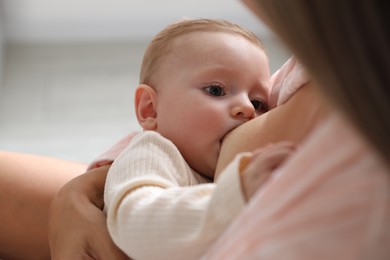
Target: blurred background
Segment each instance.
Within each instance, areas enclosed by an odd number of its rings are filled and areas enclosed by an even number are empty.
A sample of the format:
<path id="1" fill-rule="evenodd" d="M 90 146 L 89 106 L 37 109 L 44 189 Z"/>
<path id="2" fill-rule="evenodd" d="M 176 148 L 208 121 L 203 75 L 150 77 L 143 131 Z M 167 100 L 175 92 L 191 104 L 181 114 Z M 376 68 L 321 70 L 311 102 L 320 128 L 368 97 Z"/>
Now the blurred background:
<path id="1" fill-rule="evenodd" d="M 237 23 L 255 32 L 263 41 L 267 49 L 272 73 L 289 57 L 288 53 L 270 31 L 238 0 L 61 0 L 0 0 L 0 150 L 5 150 L 30 153 L 84 162 L 90 161 L 117 141 L 128 132 L 140 130 L 133 112 L 133 92 L 138 83 L 138 77 L 142 56 L 147 44 L 155 34 L 169 24 L 182 18 L 223 18 Z"/>

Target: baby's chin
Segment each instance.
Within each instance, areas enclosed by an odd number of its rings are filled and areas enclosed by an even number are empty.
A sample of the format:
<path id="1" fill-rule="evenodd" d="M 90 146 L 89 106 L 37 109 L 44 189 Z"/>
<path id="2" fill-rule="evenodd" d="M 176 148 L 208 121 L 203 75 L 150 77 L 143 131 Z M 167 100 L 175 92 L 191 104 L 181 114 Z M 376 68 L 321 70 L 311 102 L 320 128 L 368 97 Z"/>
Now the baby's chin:
<path id="1" fill-rule="evenodd" d="M 212 181 L 214 178 L 219 156 L 221 150 L 222 144 L 222 140 L 218 141 L 218 140 L 214 140 L 212 145 L 209 144 L 200 149 L 205 152 L 197 153 L 192 153 L 190 157 L 188 154 L 185 158 L 190 167 L 196 172 L 200 175 Z"/>
<path id="2" fill-rule="evenodd" d="M 205 177 L 211 181 L 215 180 L 214 179 L 216 167 L 212 167 L 214 168 L 209 168 L 204 170 L 200 172 L 199 173 L 204 177 Z"/>
<path id="3" fill-rule="evenodd" d="M 193 168 L 197 173 L 211 181 L 215 180 L 214 179 L 216 168 L 217 163 L 217 159 L 215 159 L 214 162 L 206 163 L 201 165 L 197 165 L 197 167 L 193 167 Z"/>

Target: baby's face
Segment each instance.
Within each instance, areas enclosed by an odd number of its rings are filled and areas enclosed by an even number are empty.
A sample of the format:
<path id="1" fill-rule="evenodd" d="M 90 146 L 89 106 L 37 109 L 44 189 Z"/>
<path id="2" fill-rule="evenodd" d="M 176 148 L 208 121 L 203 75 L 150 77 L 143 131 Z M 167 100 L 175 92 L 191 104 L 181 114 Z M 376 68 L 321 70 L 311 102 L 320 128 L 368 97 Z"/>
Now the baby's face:
<path id="1" fill-rule="evenodd" d="M 191 167 L 204 176 L 213 177 L 224 136 L 238 126 L 267 111 L 268 107 L 269 75 L 268 59 L 262 49 L 241 36 L 219 32 L 196 32 L 182 36 L 175 40 L 172 54 L 165 61 L 155 76 L 157 84 L 157 131 L 172 141 L 178 148 Z"/>

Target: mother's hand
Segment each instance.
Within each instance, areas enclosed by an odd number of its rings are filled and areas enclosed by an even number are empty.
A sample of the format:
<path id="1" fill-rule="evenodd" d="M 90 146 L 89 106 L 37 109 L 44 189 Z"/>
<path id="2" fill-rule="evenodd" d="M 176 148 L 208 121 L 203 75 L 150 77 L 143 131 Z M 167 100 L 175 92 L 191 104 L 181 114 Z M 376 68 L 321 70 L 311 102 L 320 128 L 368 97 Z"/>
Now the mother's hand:
<path id="1" fill-rule="evenodd" d="M 110 166 L 104 166 L 90 171 L 74 179 L 65 185 L 60 191 L 52 203 L 50 211 L 49 224 L 49 239 L 52 259 L 129 259 L 112 241 L 107 229 L 106 218 L 102 210 L 104 204 L 103 199 L 103 194 L 105 179 Z"/>

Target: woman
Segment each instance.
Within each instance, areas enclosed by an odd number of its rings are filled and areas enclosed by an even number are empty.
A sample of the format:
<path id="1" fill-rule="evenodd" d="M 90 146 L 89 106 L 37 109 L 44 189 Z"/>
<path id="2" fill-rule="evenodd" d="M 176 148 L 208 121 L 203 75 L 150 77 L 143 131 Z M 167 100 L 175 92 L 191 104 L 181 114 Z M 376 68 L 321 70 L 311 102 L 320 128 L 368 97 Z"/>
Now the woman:
<path id="1" fill-rule="evenodd" d="M 285 259 L 287 253 L 291 259 L 310 259 L 329 258 L 329 253 L 338 258 L 388 259 L 389 225 L 390 186 L 389 175 L 389 120 L 386 116 L 390 103 L 387 89 L 389 85 L 389 55 L 384 7 L 380 1 L 370 0 L 365 1 L 311 0 L 290 1 L 276 0 L 258 0 L 255 9 L 296 54 L 312 76 L 316 85 L 325 95 L 317 95 L 313 88 L 304 87 L 284 105 L 298 105 L 303 102 L 298 98 L 306 93 L 313 96 L 310 100 L 321 108 L 320 117 L 311 121 L 309 130 L 295 136 L 299 141 L 309 134 L 308 141 L 304 141 L 297 157 L 290 160 L 293 170 L 286 166 L 253 200 L 249 207 L 204 257 L 209 259 L 228 257 L 232 258 L 265 256 L 265 259 Z M 101 188 L 105 175 L 105 169 L 98 169 L 96 173 L 82 175 L 63 188 L 53 204 L 52 211 L 50 239 L 54 258 L 76 258 L 82 255 L 98 258 L 107 256 L 107 247 L 99 245 L 110 245 L 109 239 L 104 236 L 104 225 L 94 224 L 104 222 L 104 217 L 98 211 L 101 201 Z M 344 139 L 337 140 L 327 147 L 331 152 L 312 157 L 312 152 L 323 148 L 315 146 L 319 136 L 331 141 L 335 133 L 345 134 L 348 149 L 341 153 L 343 161 L 348 162 L 350 156 L 354 156 L 356 147 L 362 150 L 369 160 L 360 160 L 356 163 L 367 163 L 368 168 L 353 168 L 354 164 L 346 164 L 344 168 L 335 168 L 331 177 L 319 180 L 309 171 L 315 169 L 315 163 L 303 159 L 309 158 L 320 165 L 332 166 L 338 157 L 331 153 L 344 147 Z M 254 140 L 262 145 L 261 130 L 266 118 L 251 121 L 258 126 L 254 137 L 248 138 L 255 126 L 236 129 L 224 142 L 222 154 L 229 157 L 237 152 L 232 149 L 239 140 L 248 140 L 253 144 Z M 322 199 L 338 193 L 333 189 L 333 184 L 353 183 L 350 191 L 357 192 L 355 174 L 359 176 L 361 191 L 379 191 L 380 197 L 367 196 L 370 200 L 364 200 L 364 196 L 354 204 L 354 197 L 346 195 L 327 200 L 330 204 L 315 204 Z M 369 205 L 374 201 L 373 209 L 381 226 L 375 226 L 371 233 L 349 233 L 336 227 L 346 227 L 346 231 L 350 231 L 364 223 L 367 228 L 368 218 L 353 218 L 360 215 L 366 216 L 370 209 L 366 207 L 348 207 L 352 205 L 359 206 L 362 201 Z M 282 190 L 271 189 L 271 187 L 287 187 L 302 180 L 312 189 L 297 188 L 298 194 L 287 194 Z M 340 211 L 331 211 L 331 221 L 323 221 L 327 209 L 337 199 L 342 201 Z M 295 118 L 279 116 L 287 124 L 296 130 L 300 127 L 294 123 Z M 76 234 L 69 229 L 72 223 L 78 223 L 84 229 L 78 229 Z M 338 244 L 337 251 L 327 247 L 333 238 Z M 310 220 L 313 225 L 305 226 L 299 220 Z M 352 25 L 365 21 L 364 26 L 357 29 Z M 350 236 L 359 238 L 353 239 L 355 247 L 350 247 Z M 336 185 L 338 192 L 349 186 Z M 331 110 L 329 120 L 320 118 L 327 117 L 328 106 Z M 59 216 L 64 213 L 66 222 L 61 222 Z M 311 164 L 312 168 L 307 169 L 303 162 Z M 316 181 L 317 186 L 310 186 L 311 180 Z M 374 44 L 373 48 L 366 48 L 365 44 Z M 272 199 L 278 202 L 272 209 Z M 278 213 L 270 217 L 267 212 Z M 306 117 L 295 112 L 296 117 Z M 347 213 L 352 209 L 353 215 L 339 213 Z M 310 194 L 313 190 L 323 192 Z M 304 179 L 293 179 L 296 175 Z M 303 208 L 299 206 L 309 206 L 309 210 Z M 267 117 L 270 123 L 271 112 Z M 378 214 L 378 208 L 384 209 Z M 88 231 L 93 228 L 94 233 Z"/>
<path id="2" fill-rule="evenodd" d="M 389 80 L 390 56 L 389 30 L 384 3 L 376 0 L 359 1 L 317 0 L 286 1 L 280 0 L 247 0 L 250 4 L 291 49 L 302 62 L 318 87 L 324 94 L 324 100 L 330 109 L 328 117 L 317 126 L 300 148 L 289 160 L 257 195 L 246 209 L 209 251 L 203 259 L 390 259 L 390 137 L 390 119 L 387 114 L 390 108 Z M 224 143 L 234 146 L 234 141 Z"/>

